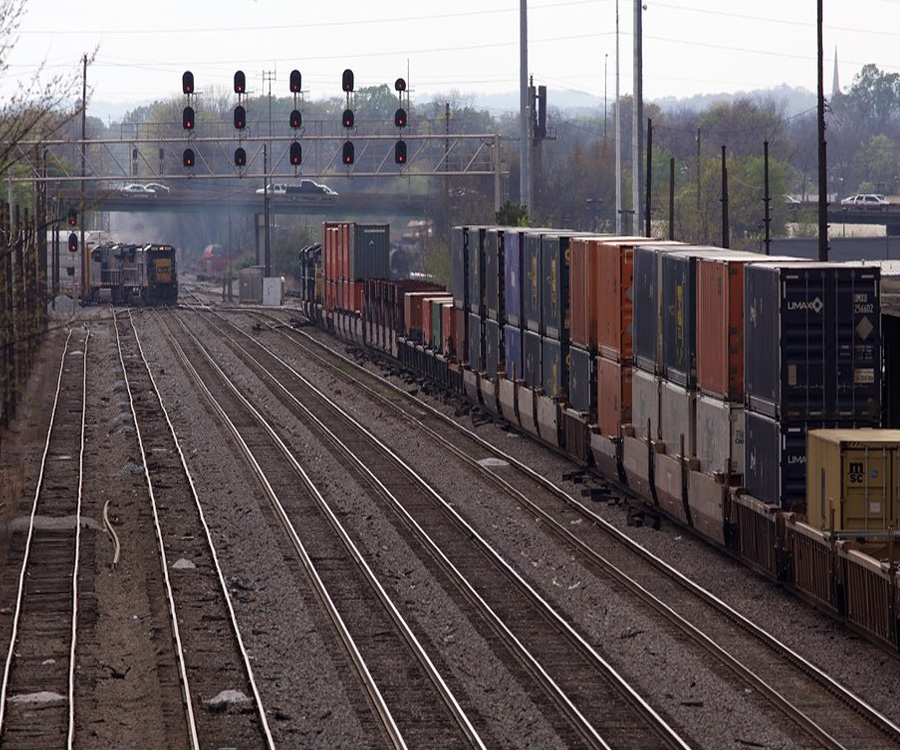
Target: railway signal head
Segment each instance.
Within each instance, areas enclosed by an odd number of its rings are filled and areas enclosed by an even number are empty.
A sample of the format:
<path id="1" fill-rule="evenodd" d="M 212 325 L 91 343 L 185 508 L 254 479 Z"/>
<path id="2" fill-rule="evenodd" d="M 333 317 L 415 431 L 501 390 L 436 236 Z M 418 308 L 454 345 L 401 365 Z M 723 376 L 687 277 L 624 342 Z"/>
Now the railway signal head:
<path id="1" fill-rule="evenodd" d="M 394 123 L 397 128 L 404 128 L 407 124 L 407 114 L 404 108 L 400 107 L 395 112 L 394 119 Z"/>
<path id="2" fill-rule="evenodd" d="M 240 95 L 246 93 L 246 78 L 244 72 L 239 70 L 234 73 L 234 92 Z"/>
<path id="3" fill-rule="evenodd" d="M 301 93 L 301 84 L 302 80 L 300 71 L 295 69 L 291 71 L 289 79 L 289 85 L 291 93 Z"/>
<path id="4" fill-rule="evenodd" d="M 302 147 L 300 143 L 296 142 L 292 142 L 290 146 L 289 156 L 290 164 L 293 166 L 300 166 L 302 162 Z"/>
<path id="5" fill-rule="evenodd" d="M 76 233 L 72 232 L 68 238 L 68 249 L 70 253 L 78 253 L 78 237 Z"/>
<path id="6" fill-rule="evenodd" d="M 183 109 L 183 130 L 192 131 L 195 125 L 195 113 L 193 107 L 188 106 Z"/>
<path id="7" fill-rule="evenodd" d="M 394 153 L 395 163 L 402 165 L 407 162 L 407 145 L 403 140 L 399 140 L 395 145 Z"/>
<path id="8" fill-rule="evenodd" d="M 394 86 L 395 90 L 399 93 L 402 93 L 406 91 L 406 81 L 401 77 L 396 80 Z"/>
<path id="9" fill-rule="evenodd" d="M 349 93 L 354 90 L 354 75 L 352 69 L 344 69 L 342 76 L 342 91 Z"/>
<path id="10" fill-rule="evenodd" d="M 343 112 L 342 119 L 342 124 L 344 128 L 351 129 L 354 127 L 355 119 L 353 111 L 351 109 L 347 109 Z"/>
<path id="11" fill-rule="evenodd" d="M 238 105 L 234 111 L 234 128 L 241 130 L 246 127 L 246 112 L 244 106 Z"/>
<path id="12" fill-rule="evenodd" d="M 69 227 L 76 227 L 78 223 L 78 217 L 77 212 L 75 208 L 70 208 L 68 211 L 67 219 Z"/>
<path id="13" fill-rule="evenodd" d="M 290 127 L 293 129 L 299 129 L 302 124 L 302 116 L 299 110 L 295 109 L 291 111 L 289 121 Z"/>
<path id="14" fill-rule="evenodd" d="M 193 168 L 195 163 L 195 155 L 193 149 L 188 148 L 183 151 L 183 166 L 186 168 Z"/>
<path id="15" fill-rule="evenodd" d="M 235 166 L 240 167 L 246 166 L 246 161 L 247 157 L 245 149 L 239 146 L 234 153 L 234 162 Z"/>
<path id="16" fill-rule="evenodd" d="M 194 77 L 192 71 L 184 71 L 182 78 L 182 83 L 183 93 L 186 95 L 190 95 L 194 93 Z"/>
<path id="17" fill-rule="evenodd" d="M 351 165 L 354 163 L 355 151 L 353 143 L 351 141 L 347 141 L 343 144 L 342 155 L 342 160 L 345 165 Z"/>

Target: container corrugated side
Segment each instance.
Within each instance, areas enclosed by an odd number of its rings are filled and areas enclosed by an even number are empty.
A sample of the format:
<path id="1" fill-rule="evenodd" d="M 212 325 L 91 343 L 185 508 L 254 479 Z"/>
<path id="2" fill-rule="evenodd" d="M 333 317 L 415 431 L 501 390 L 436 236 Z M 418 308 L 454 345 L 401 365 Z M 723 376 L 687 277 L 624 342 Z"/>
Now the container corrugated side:
<path id="1" fill-rule="evenodd" d="M 593 350 L 596 346 L 596 310 L 592 307 L 593 297 L 591 293 L 594 285 L 587 280 L 596 274 L 595 262 L 596 254 L 594 250 L 597 241 L 579 237 L 571 240 L 569 248 L 570 258 L 569 270 L 570 276 L 569 286 L 570 290 L 570 339 L 573 345 L 586 350 Z M 588 271 L 589 264 L 592 272 Z"/>
<path id="2" fill-rule="evenodd" d="M 632 421 L 636 438 L 658 440 L 659 436 L 660 412 L 660 377 L 642 370 L 634 368 L 632 374 Z"/>
<path id="3" fill-rule="evenodd" d="M 527 388 L 540 388 L 543 374 L 541 358 L 542 356 L 542 344 L 540 334 L 534 331 L 526 330 L 523 335 L 523 378 Z"/>
<path id="4" fill-rule="evenodd" d="M 485 360 L 485 344 L 483 320 L 479 315 L 470 312 L 467 317 L 468 321 L 468 365 L 474 371 L 483 371 Z"/>
<path id="5" fill-rule="evenodd" d="M 521 277 L 523 281 L 523 305 L 524 327 L 532 331 L 542 333 L 542 293 L 543 287 L 541 263 L 541 235 L 537 233 L 525 233 L 524 238 L 522 260 Z"/>
<path id="6" fill-rule="evenodd" d="M 500 321 L 500 286 L 503 281 L 503 277 L 501 259 L 503 231 L 500 227 L 492 227 L 486 230 L 484 245 L 485 257 L 485 277 L 484 282 L 486 306 L 485 315 L 496 321 Z"/>
<path id="7" fill-rule="evenodd" d="M 483 316 L 485 311 L 485 227 L 469 226 L 467 230 L 468 264 L 468 308 L 470 312 Z"/>
<path id="8" fill-rule="evenodd" d="M 597 413 L 596 357 L 589 350 L 572 345 L 569 349 L 569 366 L 568 399 L 569 403 L 575 410 L 592 415 Z"/>
<path id="9" fill-rule="evenodd" d="M 347 275 L 351 282 L 368 278 L 390 278 L 390 224 L 355 224 L 350 231 L 350 240 Z"/>
<path id="10" fill-rule="evenodd" d="M 697 385 L 701 391 L 730 400 L 742 402 L 743 396 L 744 361 L 743 335 L 744 259 L 727 260 L 723 258 L 700 258 L 698 264 L 697 313 Z"/>
<path id="11" fill-rule="evenodd" d="M 507 324 L 504 328 L 505 358 L 505 375 L 507 379 L 514 381 L 523 379 L 524 368 L 522 331 L 519 327 Z"/>
<path id="12" fill-rule="evenodd" d="M 492 379 L 496 378 L 503 362 L 502 355 L 501 326 L 497 321 L 486 317 L 483 322 L 484 326 L 485 344 L 485 364 L 484 371 L 488 378 Z"/>
<path id="13" fill-rule="evenodd" d="M 807 498 L 807 515 L 809 524 L 816 528 L 838 531 L 885 532 L 890 528 L 896 530 L 900 521 L 900 430 L 860 429 L 856 430 L 813 430 L 809 432 L 807 448 L 808 463 Z"/>
<path id="14" fill-rule="evenodd" d="M 569 246 L 570 236 L 563 234 L 544 234 L 541 243 L 541 271 L 543 288 L 541 294 L 543 331 L 546 335 L 561 341 L 568 341 L 570 324 L 569 317 Z"/>
<path id="15" fill-rule="evenodd" d="M 442 314 L 441 315 L 442 320 L 441 327 L 442 341 L 441 350 L 444 355 L 450 357 L 455 357 L 457 353 L 456 350 L 457 341 L 456 326 L 456 316 L 454 313 L 454 307 L 452 303 L 444 303 L 441 307 Z"/>
<path id="16" fill-rule="evenodd" d="M 569 346 L 568 342 L 562 342 L 555 338 L 544 336 L 542 340 L 541 365 L 542 374 L 541 385 L 546 396 L 553 399 L 566 399 L 569 377 L 568 372 L 568 354 Z"/>
<path id="17" fill-rule="evenodd" d="M 468 283 L 467 276 L 468 254 L 466 243 L 467 239 L 465 227 L 458 226 L 452 228 L 451 235 L 451 290 L 454 300 L 454 305 L 459 308 L 468 310 Z"/>
<path id="18" fill-rule="evenodd" d="M 695 442 L 696 436 L 696 391 L 662 378 L 660 385 L 660 438 L 665 445 L 667 454 L 693 458 L 696 454 Z"/>
<path id="19" fill-rule="evenodd" d="M 600 356 L 596 358 L 597 374 L 597 410 L 598 428 L 601 435 L 608 438 L 617 439 L 621 437 L 621 428 L 623 424 L 631 424 L 633 420 L 632 393 L 633 368 L 630 363 L 623 363 Z"/>
<path id="20" fill-rule="evenodd" d="M 522 295 L 523 291 L 522 276 L 522 233 L 514 230 L 506 230 L 504 234 L 504 291 L 506 322 L 519 327 L 523 326 L 523 308 Z"/>
<path id="21" fill-rule="evenodd" d="M 745 417 L 743 403 L 725 401 L 715 396 L 701 395 L 697 397 L 696 412 L 696 455 L 700 463 L 701 471 L 706 474 L 737 475 L 744 475 Z"/>

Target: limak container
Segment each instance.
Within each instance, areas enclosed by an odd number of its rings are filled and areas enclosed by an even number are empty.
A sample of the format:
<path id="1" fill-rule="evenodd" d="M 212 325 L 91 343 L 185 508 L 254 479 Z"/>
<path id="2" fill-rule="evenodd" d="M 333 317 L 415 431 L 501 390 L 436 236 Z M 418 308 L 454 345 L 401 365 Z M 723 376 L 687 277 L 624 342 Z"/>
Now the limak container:
<path id="1" fill-rule="evenodd" d="M 890 527 L 895 531 L 900 521 L 900 430 L 867 429 L 847 430 L 822 429 L 809 431 L 807 449 L 807 515 L 810 525 L 820 529 L 884 532 Z"/>
<path id="2" fill-rule="evenodd" d="M 783 421 L 834 420 L 876 422 L 881 414 L 880 268 L 870 266 L 822 263 L 754 263 L 745 267 L 744 327 L 745 333 L 745 404 L 752 410 Z"/>

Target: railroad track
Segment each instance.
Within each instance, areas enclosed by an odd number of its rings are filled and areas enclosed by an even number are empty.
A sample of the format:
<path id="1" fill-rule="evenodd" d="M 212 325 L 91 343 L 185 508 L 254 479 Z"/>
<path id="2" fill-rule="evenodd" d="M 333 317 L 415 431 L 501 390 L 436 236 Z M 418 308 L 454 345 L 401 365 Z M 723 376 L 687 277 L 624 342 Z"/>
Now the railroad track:
<path id="1" fill-rule="evenodd" d="M 485 747 L 476 730 L 424 649 L 324 498 L 320 489 L 311 481 L 282 437 L 234 386 L 196 336 L 183 325 L 172 330 L 158 317 L 171 347 L 237 443 L 260 480 L 273 515 L 285 531 L 315 593 L 329 617 L 339 640 L 343 659 L 351 663 L 363 688 L 356 697 L 358 713 L 371 716 L 367 723 L 372 736 L 382 735 L 392 747 Z"/>
<path id="2" fill-rule="evenodd" d="M 0 746 L 8 750 L 22 748 L 73 747 L 75 732 L 75 666 L 79 616 L 79 594 L 78 585 L 81 542 L 81 517 L 89 330 L 69 331 L 61 359 L 48 432 L 46 437 L 36 488 L 27 519 L 27 533 L 14 535 L 7 567 L 8 571 L 19 570 L 8 627 L 3 627 L 9 643 L 0 688 Z"/>
<path id="3" fill-rule="evenodd" d="M 159 575 L 152 578 L 165 600 L 171 631 L 168 649 L 160 643 L 160 653 L 167 654 L 174 649 L 184 713 L 174 723 L 184 725 L 189 748 L 211 747 L 274 748 L 274 742 L 231 597 L 193 477 L 139 339 L 131 313 L 116 315 L 116 339 L 140 456 L 160 562 Z"/>
<path id="4" fill-rule="evenodd" d="M 538 517 L 557 537 L 579 554 L 581 561 L 599 576 L 612 579 L 619 588 L 632 593 L 775 706 L 783 714 L 803 729 L 819 746 L 833 748 L 888 748 L 900 745 L 900 726 L 728 605 L 650 553 L 549 480 L 466 429 L 453 420 L 308 335 L 285 326 L 281 320 L 269 315 L 261 316 L 277 326 L 277 332 L 302 348 L 303 358 L 315 358 L 367 392 L 381 404 L 402 414 L 412 427 L 423 430 L 445 450 L 505 491 L 515 503 L 520 504 Z M 499 468 L 489 458 L 501 460 L 503 468 Z"/>
<path id="5" fill-rule="evenodd" d="M 473 613 L 469 617 L 489 623 L 487 636 L 523 685 L 529 685 L 530 695 L 546 714 L 553 716 L 553 725 L 568 746 L 609 747 L 687 747 L 686 743 L 614 668 L 567 622 L 454 510 L 451 504 L 420 479 L 416 471 L 274 353 L 249 337 L 208 317 L 213 328 L 228 339 L 232 351 L 275 393 L 281 405 L 330 441 L 350 470 L 370 479 L 372 500 L 389 506 L 405 526 L 408 542 L 442 571 L 447 589 L 455 589 L 461 606 Z"/>

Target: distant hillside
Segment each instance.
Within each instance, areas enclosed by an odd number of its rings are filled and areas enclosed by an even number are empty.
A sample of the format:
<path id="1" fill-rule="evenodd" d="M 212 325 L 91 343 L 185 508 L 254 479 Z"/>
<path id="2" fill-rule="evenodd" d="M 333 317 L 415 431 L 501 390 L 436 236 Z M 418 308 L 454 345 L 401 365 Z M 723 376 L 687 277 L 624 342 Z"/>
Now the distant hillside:
<path id="1" fill-rule="evenodd" d="M 790 117 L 814 108 L 816 104 L 816 93 L 803 89 L 782 85 L 772 89 L 761 89 L 745 92 L 696 95 L 688 98 L 665 97 L 651 101 L 661 107 L 665 111 L 686 110 L 701 111 L 716 103 L 731 102 L 745 97 L 756 100 L 771 99 L 783 105 L 785 116 Z M 602 110 L 604 103 L 603 99 L 582 92 L 568 91 L 558 91 L 551 88 L 548 92 L 548 107 L 571 113 L 580 110 Z M 513 112 L 517 112 L 519 107 L 519 95 L 516 91 L 500 94 L 473 94 L 475 106 L 485 109 L 494 114 Z M 610 108 L 613 102 L 611 97 L 606 103 Z"/>

